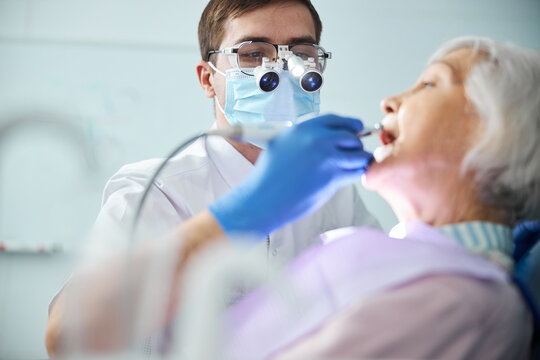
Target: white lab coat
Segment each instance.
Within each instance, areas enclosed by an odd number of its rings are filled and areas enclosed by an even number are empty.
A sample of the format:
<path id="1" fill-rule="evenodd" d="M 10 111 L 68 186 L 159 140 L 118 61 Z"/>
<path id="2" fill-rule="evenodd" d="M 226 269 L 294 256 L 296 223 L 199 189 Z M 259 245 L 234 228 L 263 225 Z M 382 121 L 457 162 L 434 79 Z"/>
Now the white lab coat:
<path id="1" fill-rule="evenodd" d="M 207 207 L 217 199 L 241 183 L 254 166 L 249 162 L 225 140 L 219 137 L 210 137 L 206 139 L 199 139 L 183 152 L 173 158 L 157 179 L 145 203 L 138 227 L 146 232 L 145 236 L 150 238 L 165 232 Z M 311 244 L 320 242 L 319 235 L 329 230 L 352 225 L 380 227 L 377 221 L 366 209 L 355 187 L 351 185 L 339 190 L 332 199 L 319 210 L 271 234 L 268 241 L 261 243 L 268 253 L 268 258 L 277 263 L 283 264 L 288 262 Z M 123 166 L 108 182 L 104 190 L 103 205 L 96 222 L 96 228 L 109 228 L 117 226 L 129 227 L 131 223 L 142 193 L 149 179 L 162 160 L 153 159 Z"/>

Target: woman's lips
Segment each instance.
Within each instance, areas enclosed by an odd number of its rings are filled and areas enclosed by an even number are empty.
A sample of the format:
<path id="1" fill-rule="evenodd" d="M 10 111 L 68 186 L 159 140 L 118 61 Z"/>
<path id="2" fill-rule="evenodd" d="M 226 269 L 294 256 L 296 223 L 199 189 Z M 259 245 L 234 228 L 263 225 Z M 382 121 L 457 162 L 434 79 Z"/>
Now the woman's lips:
<path id="1" fill-rule="evenodd" d="M 380 140 L 383 145 L 387 145 L 393 143 L 396 139 L 396 137 L 393 132 L 388 130 L 385 128 L 380 134 Z"/>

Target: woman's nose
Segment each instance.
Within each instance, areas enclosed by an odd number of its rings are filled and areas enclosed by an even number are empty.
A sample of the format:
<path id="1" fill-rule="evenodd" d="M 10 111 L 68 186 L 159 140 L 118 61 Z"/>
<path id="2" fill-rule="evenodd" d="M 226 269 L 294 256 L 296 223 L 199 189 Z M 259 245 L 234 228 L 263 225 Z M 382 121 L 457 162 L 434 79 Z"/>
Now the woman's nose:
<path id="1" fill-rule="evenodd" d="M 397 96 L 392 96 L 394 97 L 389 97 L 382 100 L 380 104 L 381 109 L 383 113 L 388 114 L 393 113 L 397 113 L 400 104 L 399 100 Z"/>

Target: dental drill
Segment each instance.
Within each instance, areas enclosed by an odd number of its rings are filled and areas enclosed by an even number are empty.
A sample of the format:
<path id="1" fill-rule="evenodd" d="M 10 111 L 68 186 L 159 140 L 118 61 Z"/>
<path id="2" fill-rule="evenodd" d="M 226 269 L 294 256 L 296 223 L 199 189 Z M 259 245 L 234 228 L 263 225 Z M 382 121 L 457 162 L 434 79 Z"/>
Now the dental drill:
<path id="1" fill-rule="evenodd" d="M 257 141 L 262 141 L 269 142 L 284 129 L 293 125 L 291 122 L 285 122 L 281 123 L 268 123 L 236 125 L 207 131 L 204 135 L 211 136 L 215 135 L 222 136 L 234 141 L 246 142 Z M 383 126 L 381 123 L 377 123 L 372 127 L 366 127 L 356 135 L 361 138 L 377 134 L 383 131 Z"/>
<path id="2" fill-rule="evenodd" d="M 169 161 L 173 157 L 195 141 L 200 138 L 211 136 L 221 136 L 234 141 L 243 142 L 250 142 L 254 141 L 261 142 L 269 142 L 280 133 L 284 129 L 293 125 L 292 122 L 278 122 L 272 123 L 249 124 L 228 126 L 222 128 L 209 130 L 193 137 L 185 141 L 172 151 L 163 161 L 154 173 L 147 185 L 142 195 L 134 217 L 131 229 L 131 241 L 133 241 L 138 221 L 141 215 L 142 209 L 152 185 Z M 357 137 L 361 138 L 380 133 L 383 129 L 382 123 L 377 123 L 372 127 L 364 128 L 361 132 L 357 133 Z"/>

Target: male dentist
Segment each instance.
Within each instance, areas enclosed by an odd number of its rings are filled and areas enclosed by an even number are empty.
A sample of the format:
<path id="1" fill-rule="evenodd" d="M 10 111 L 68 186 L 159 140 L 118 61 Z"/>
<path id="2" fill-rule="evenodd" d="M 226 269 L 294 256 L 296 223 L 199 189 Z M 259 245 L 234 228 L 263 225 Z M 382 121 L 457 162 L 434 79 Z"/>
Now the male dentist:
<path id="1" fill-rule="evenodd" d="M 307 92 L 298 85 L 299 81 L 287 71 L 279 71 L 279 85 L 273 92 L 260 91 L 253 69 L 262 64 L 263 56 L 277 58 L 277 45 L 288 45 L 288 49 L 300 56 L 314 56 L 316 70 L 323 72 L 329 54 L 319 45 L 322 25 L 318 14 L 309 0 L 210 0 L 200 19 L 198 33 L 202 60 L 196 64 L 197 76 L 206 97 L 213 98 L 216 120 L 214 126 L 218 128 L 234 125 L 286 121 L 296 122 L 298 117 L 319 114 L 319 91 Z M 251 172 L 264 145 L 231 141 L 216 137 L 210 137 L 196 142 L 172 159 L 154 183 L 143 208 L 138 226 L 141 237 L 148 238 L 159 235 L 183 222 L 209 205 L 236 186 Z M 287 263 L 309 245 L 320 241 L 319 234 L 332 229 L 347 226 L 379 226 L 378 222 L 366 209 L 355 187 L 351 185 L 341 190 L 318 211 L 266 236 L 260 250 L 267 252 L 269 261 L 279 264 Z M 161 160 L 154 159 L 125 166 L 108 181 L 104 192 L 103 205 L 95 226 L 107 229 L 120 225 L 126 227 L 130 226 L 144 188 Z"/>

